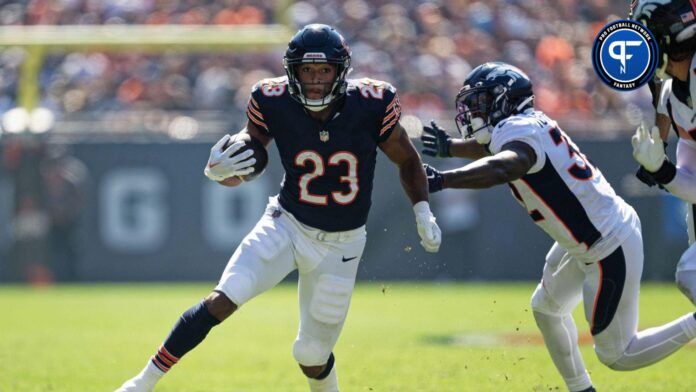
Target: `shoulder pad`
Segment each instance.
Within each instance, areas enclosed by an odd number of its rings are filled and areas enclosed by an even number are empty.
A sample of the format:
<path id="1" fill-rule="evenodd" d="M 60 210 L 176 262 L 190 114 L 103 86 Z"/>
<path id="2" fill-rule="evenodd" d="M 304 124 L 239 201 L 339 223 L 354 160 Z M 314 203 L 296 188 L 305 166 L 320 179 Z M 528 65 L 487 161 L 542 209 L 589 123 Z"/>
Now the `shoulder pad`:
<path id="1" fill-rule="evenodd" d="M 522 127 L 535 129 L 543 127 L 546 124 L 542 121 L 546 120 L 545 118 L 539 117 L 533 115 L 525 114 L 518 114 L 509 117 L 499 122 L 494 129 L 493 132 Z"/>

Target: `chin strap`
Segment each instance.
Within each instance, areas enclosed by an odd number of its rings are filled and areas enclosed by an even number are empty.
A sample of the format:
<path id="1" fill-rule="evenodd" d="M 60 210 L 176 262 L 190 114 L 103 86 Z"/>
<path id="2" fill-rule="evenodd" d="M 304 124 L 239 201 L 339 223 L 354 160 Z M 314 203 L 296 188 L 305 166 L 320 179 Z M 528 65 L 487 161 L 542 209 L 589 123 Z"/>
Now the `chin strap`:
<path id="1" fill-rule="evenodd" d="M 531 95 L 520 103 L 515 109 L 518 113 L 520 111 L 531 102 L 533 101 L 534 97 L 534 95 Z"/>

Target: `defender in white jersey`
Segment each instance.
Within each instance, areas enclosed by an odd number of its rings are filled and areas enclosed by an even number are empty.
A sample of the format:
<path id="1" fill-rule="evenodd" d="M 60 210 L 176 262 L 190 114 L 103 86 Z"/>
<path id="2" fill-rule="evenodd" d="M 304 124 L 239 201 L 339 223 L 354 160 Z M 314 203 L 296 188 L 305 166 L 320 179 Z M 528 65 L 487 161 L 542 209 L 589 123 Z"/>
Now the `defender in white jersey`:
<path id="1" fill-rule="evenodd" d="M 693 105 L 693 98 L 696 94 L 696 2 L 689 0 L 643 0 L 636 3 L 633 12 L 633 17 L 644 24 L 652 31 L 658 42 L 662 64 L 660 75 L 670 77 L 661 83 L 656 83 L 662 88 L 653 88 L 654 97 L 653 102 L 656 106 L 656 116 L 655 125 L 649 131 L 645 125 L 641 125 L 633 138 L 634 156 L 641 166 L 638 177 L 649 185 L 659 184 L 663 188 L 689 204 L 687 211 L 687 220 L 689 247 L 679 261 L 675 275 L 678 288 L 696 305 L 696 248 L 694 232 L 694 223 L 696 208 L 696 111 Z M 671 128 L 677 136 L 676 166 L 666 156 L 663 142 L 668 139 Z"/>
<path id="2" fill-rule="evenodd" d="M 637 332 L 639 287 L 643 264 L 643 252 L 640 222 L 633 208 L 617 195 L 597 167 L 593 166 L 555 121 L 533 108 L 532 83 L 521 70 L 504 63 L 486 63 L 474 69 L 467 77 L 457 97 L 457 125 L 466 129 L 467 139 L 452 139 L 433 123 L 422 139 L 428 155 L 473 158 L 474 162 L 454 171 L 440 172 L 426 165 L 431 193 L 447 188 L 485 188 L 507 183 L 515 197 L 526 210 L 534 222 L 556 241 L 546 256 L 542 279 L 532 297 L 531 303 L 535 319 L 554 363 L 570 391 L 594 391 L 593 387 L 580 355 L 577 343 L 577 329 L 571 313 L 582 299 L 598 357 L 602 363 L 615 370 L 637 369 L 661 360 L 696 337 L 696 315 L 688 314 L 666 325 Z"/>

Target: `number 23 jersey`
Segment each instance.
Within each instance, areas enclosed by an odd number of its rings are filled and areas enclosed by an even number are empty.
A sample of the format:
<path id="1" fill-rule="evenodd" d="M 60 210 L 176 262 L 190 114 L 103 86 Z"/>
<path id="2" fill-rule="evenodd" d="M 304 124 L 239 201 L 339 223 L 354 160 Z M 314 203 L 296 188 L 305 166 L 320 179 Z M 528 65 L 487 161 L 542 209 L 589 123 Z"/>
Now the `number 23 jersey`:
<path id="1" fill-rule="evenodd" d="M 262 80 L 254 86 L 247 108 L 247 118 L 275 141 L 285 172 L 279 198 L 280 204 L 301 222 L 312 227 L 327 231 L 343 231 L 357 228 L 365 224 L 371 203 L 371 196 L 378 144 L 387 139 L 399 120 L 401 111 L 396 90 L 387 83 L 370 79 L 349 80 L 345 96 L 338 101 L 328 122 L 323 124 L 311 117 L 303 106 L 289 95 L 287 77 Z"/>
<path id="2" fill-rule="evenodd" d="M 493 130 L 490 149 L 493 154 L 498 153 L 506 143 L 519 140 L 533 148 L 537 160 L 527 174 L 509 184 L 514 196 L 527 211 L 532 220 L 572 255 L 594 262 L 609 255 L 640 225 L 634 209 L 618 196 L 597 167 L 592 165 L 571 139 L 560 129 L 557 123 L 538 110 L 513 116 L 500 122 Z"/>

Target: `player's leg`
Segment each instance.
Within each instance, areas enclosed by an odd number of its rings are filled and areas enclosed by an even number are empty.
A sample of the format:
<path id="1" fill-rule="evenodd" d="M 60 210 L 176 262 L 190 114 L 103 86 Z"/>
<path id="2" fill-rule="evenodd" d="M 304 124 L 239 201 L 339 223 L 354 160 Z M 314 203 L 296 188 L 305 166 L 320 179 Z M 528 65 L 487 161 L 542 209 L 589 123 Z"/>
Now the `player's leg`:
<path id="1" fill-rule="evenodd" d="M 338 385 L 335 360 L 332 352 L 344 323 L 351 299 L 359 262 L 365 245 L 365 237 L 348 243 L 332 243 L 326 256 L 321 263 L 310 271 L 303 271 L 300 259 L 298 263 L 300 272 L 299 282 L 300 324 L 297 338 L 293 346 L 293 354 L 303 372 L 307 377 L 311 392 L 338 392 Z"/>
<path id="2" fill-rule="evenodd" d="M 601 362 L 614 370 L 631 370 L 645 367 L 668 356 L 696 337 L 696 320 L 693 314 L 688 314 L 670 323 L 643 331 L 637 333 L 639 289 L 643 263 L 643 246 L 640 231 L 636 230 L 620 247 L 609 256 L 587 267 L 584 291 L 585 314 L 588 320 L 595 343 L 595 350 Z"/>
<path id="3" fill-rule="evenodd" d="M 126 382 L 118 391 L 150 391 L 157 381 L 184 355 L 203 341 L 211 329 L 232 314 L 240 306 L 255 296 L 273 287 L 295 268 L 292 246 L 286 226 L 272 215 L 267 213 L 244 239 L 230 259 L 217 287 L 210 295 L 183 313 L 162 345 L 145 367 L 136 377 Z"/>
<path id="4" fill-rule="evenodd" d="M 694 243 L 694 231 L 696 215 L 696 205 L 689 205 L 687 213 L 687 222 L 689 241 L 690 246 L 680 259 L 676 269 L 676 282 L 678 287 L 692 303 L 696 304 L 696 243 Z"/>
<path id="5" fill-rule="evenodd" d="M 533 295 L 531 304 L 536 322 L 543 336 L 548 351 L 554 363 L 570 391 L 580 391 L 591 390 L 592 384 L 581 357 L 578 345 L 578 332 L 571 312 L 580 303 L 584 275 L 574 259 L 569 256 L 556 242 L 547 255 L 542 281 L 537 287 Z"/>

